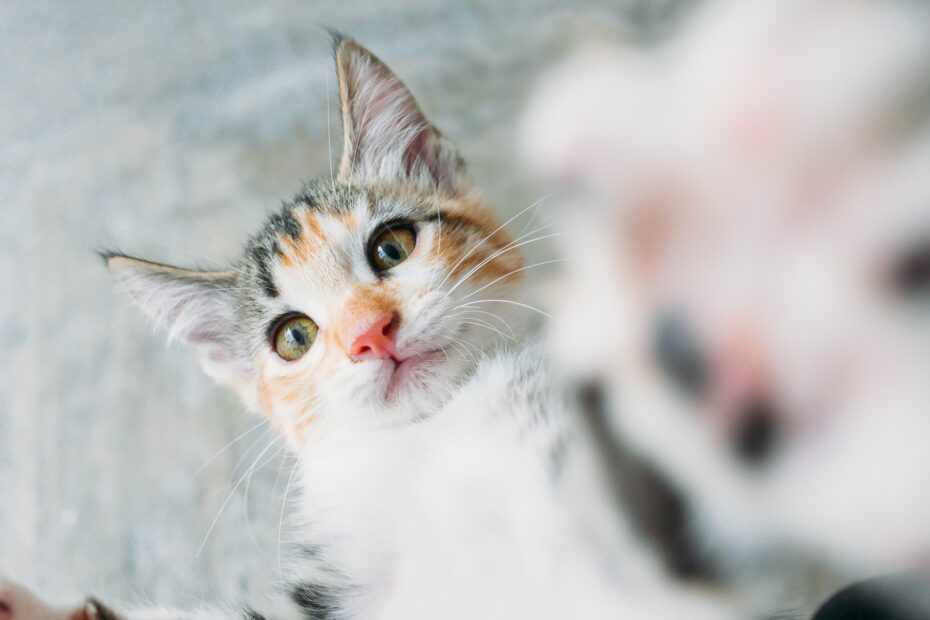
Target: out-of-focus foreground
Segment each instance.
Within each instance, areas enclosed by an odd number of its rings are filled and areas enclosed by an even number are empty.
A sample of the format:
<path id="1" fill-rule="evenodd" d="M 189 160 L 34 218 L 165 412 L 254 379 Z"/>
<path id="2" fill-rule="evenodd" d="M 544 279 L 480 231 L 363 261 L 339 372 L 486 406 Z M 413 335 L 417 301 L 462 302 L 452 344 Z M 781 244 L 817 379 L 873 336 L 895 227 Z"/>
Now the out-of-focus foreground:
<path id="1" fill-rule="evenodd" d="M 646 50 L 615 46 L 587 50 L 555 69 L 543 83 L 526 116 L 523 137 L 525 155 L 545 178 L 564 191 L 555 211 L 571 214 L 572 233 L 563 245 L 570 262 L 561 289 L 555 296 L 557 358 L 585 385 L 597 385 L 609 403 L 617 438 L 655 463 L 686 498 L 693 530 L 731 579 L 759 583 L 768 569 L 813 585 L 820 569 L 849 577 L 928 568 L 930 542 L 930 280 L 930 7 L 920 2 L 777 1 L 708 3 L 679 33 L 664 44 Z"/>

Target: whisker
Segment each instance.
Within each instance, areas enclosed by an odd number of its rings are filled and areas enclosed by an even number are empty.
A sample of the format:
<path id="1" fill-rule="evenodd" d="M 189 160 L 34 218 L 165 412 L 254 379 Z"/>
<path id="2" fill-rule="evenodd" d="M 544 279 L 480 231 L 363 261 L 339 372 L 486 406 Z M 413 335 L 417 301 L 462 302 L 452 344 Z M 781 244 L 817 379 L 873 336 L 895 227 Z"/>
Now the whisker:
<path id="1" fill-rule="evenodd" d="M 277 552 L 278 568 L 281 579 L 283 580 L 284 576 L 282 554 L 282 534 L 288 495 L 296 472 L 299 466 L 300 462 L 299 458 L 295 458 L 285 489 L 280 511 L 278 527 L 278 547 Z"/>
<path id="2" fill-rule="evenodd" d="M 489 316 L 494 318 L 500 321 L 507 329 L 510 332 L 511 336 L 516 337 L 516 334 L 514 330 L 507 321 L 498 315 L 494 313 L 480 309 L 476 308 L 466 308 L 453 316 L 457 316 L 462 313 L 477 313 Z"/>
<path id="3" fill-rule="evenodd" d="M 204 548 L 209 537 L 214 529 L 226 507 L 231 500 L 237 490 L 248 475 L 255 467 L 260 459 L 264 456 L 279 439 L 276 435 L 256 458 L 251 465 L 243 475 L 236 483 L 225 499 L 207 531 L 201 544 L 196 552 L 195 557 L 199 558 Z"/>
<path id="4" fill-rule="evenodd" d="M 492 254 L 474 267 L 453 286 L 450 290 L 445 293 L 446 296 L 450 295 L 459 286 L 466 281 L 486 264 L 492 260 L 508 252 L 531 243 L 540 241 L 551 238 L 568 235 L 568 232 L 557 232 L 532 238 L 520 243 L 513 244 L 509 244 L 500 250 Z"/>
<path id="5" fill-rule="evenodd" d="M 450 338 L 450 344 L 454 345 L 458 351 L 461 359 L 464 361 L 469 362 L 473 364 L 478 362 L 472 353 L 465 345 L 462 341 L 455 338 Z"/>
<path id="6" fill-rule="evenodd" d="M 236 443 L 265 424 L 265 420 L 260 420 L 259 422 L 249 428 L 227 444 L 212 456 L 193 474 L 192 479 L 204 471 L 213 461 L 224 453 Z"/>
<path id="7" fill-rule="evenodd" d="M 511 248 L 516 244 L 522 241 L 528 237 L 560 223 L 560 222 L 551 222 L 541 226 L 510 241 L 493 252 L 489 258 L 492 259 L 499 255 L 498 253 Z M 461 262 L 461 261 L 452 267 L 447 275 L 447 279 Z M 475 250 L 483 242 L 477 242 L 470 250 Z M 469 277 L 474 269 L 474 268 L 464 275 L 462 279 Z M 477 266 L 479 268 L 485 264 L 487 259 Z M 461 279 L 456 283 L 461 283 Z M 445 281 L 442 282 L 439 289 Z M 454 290 L 455 286 L 451 288 Z"/>
<path id="8" fill-rule="evenodd" d="M 549 198 L 552 194 L 551 193 L 543 196 L 510 218 L 476 244 L 454 264 L 446 276 L 437 288 L 441 288 L 459 265 L 471 255 L 477 248 L 510 223 L 531 209 L 535 208 L 545 200 Z"/>
<path id="9" fill-rule="evenodd" d="M 564 262 L 569 259 L 560 258 L 558 259 L 553 259 L 532 264 L 512 271 L 491 281 L 469 294 L 461 298 L 464 300 L 486 289 L 499 281 L 517 273 L 528 270 L 532 268 L 560 262 Z"/>
<path id="10" fill-rule="evenodd" d="M 456 308 L 469 306 L 473 304 L 493 302 L 510 304 L 522 307 L 536 312 L 554 321 L 558 322 L 557 318 L 533 306 L 523 303 L 511 300 L 497 299 L 484 299 L 463 303 Z"/>
<path id="11" fill-rule="evenodd" d="M 502 332 L 498 329 L 494 327 L 489 323 L 475 319 L 467 319 L 462 321 L 465 324 L 469 324 L 488 329 L 498 334 L 503 338 L 511 341 L 521 346 L 525 349 L 529 348 L 521 341 Z"/>
<path id="12" fill-rule="evenodd" d="M 249 506 L 251 485 L 255 473 L 262 465 L 258 465 L 247 475 L 246 485 L 243 492 L 244 502 L 244 517 L 246 525 L 246 529 L 250 539 L 256 548 L 262 548 L 256 536 L 251 522 Z M 282 445 L 269 458 L 269 462 L 280 457 L 287 451 L 287 447 Z"/>

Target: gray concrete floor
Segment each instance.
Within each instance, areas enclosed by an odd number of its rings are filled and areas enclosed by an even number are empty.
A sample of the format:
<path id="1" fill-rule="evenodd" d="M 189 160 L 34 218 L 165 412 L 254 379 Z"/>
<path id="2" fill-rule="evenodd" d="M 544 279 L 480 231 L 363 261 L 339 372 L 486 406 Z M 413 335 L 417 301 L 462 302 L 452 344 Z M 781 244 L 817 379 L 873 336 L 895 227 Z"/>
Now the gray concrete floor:
<path id="1" fill-rule="evenodd" d="M 111 599 L 182 604 L 233 596 L 263 587 L 277 576 L 279 524 L 290 463 L 275 446 L 245 475 L 272 436 L 264 426 L 231 443 L 256 423 L 227 395 L 207 382 L 186 350 L 166 347 L 112 284 L 93 250 L 112 247 L 185 265 L 214 265 L 233 256 L 264 215 L 298 188 L 301 179 L 328 173 L 327 103 L 335 101 L 329 42 L 319 27 L 326 24 L 352 35 L 378 53 L 406 80 L 436 123 L 461 145 L 475 176 L 503 212 L 511 212 L 536 198 L 513 163 L 512 126 L 528 86 L 540 67 L 591 31 L 648 33 L 675 2 L 540 2 L 473 0 L 468 2 L 344 0 L 338 2 L 217 0 L 197 2 L 25 0 L 0 3 L 0 571 L 62 600 L 89 590 Z M 338 144 L 337 110 L 331 107 L 334 144 Z"/>

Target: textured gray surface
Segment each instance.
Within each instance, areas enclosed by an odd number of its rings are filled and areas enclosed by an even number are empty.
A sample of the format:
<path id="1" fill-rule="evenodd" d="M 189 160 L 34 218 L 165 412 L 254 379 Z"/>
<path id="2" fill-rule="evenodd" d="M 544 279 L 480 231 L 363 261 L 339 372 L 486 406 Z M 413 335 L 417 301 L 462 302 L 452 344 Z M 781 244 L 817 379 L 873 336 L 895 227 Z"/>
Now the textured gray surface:
<path id="1" fill-rule="evenodd" d="M 653 14 L 639 2 L 622 12 L 597 3 L 475 0 L 461 3 L 345 0 L 329 4 L 305 1 L 87 2 L 25 1 L 0 3 L 0 376 L 0 570 L 60 599 L 91 591 L 110 598 L 185 604 L 259 589 L 276 576 L 279 522 L 289 465 L 274 444 L 243 483 L 230 493 L 272 438 L 264 425 L 230 444 L 257 422 L 202 376 L 186 350 L 166 347 L 114 288 L 93 250 L 116 247 L 152 258 L 205 266 L 232 257 L 262 216 L 298 188 L 300 179 L 328 173 L 327 106 L 335 91 L 328 42 L 319 25 L 330 25 L 353 35 L 384 58 L 408 82 L 429 114 L 463 149 L 477 179 L 503 211 L 512 211 L 534 198 L 511 165 L 513 122 L 530 78 L 577 35 Z M 332 107 L 333 140 L 338 145 L 337 111 Z M 209 538 L 203 539 L 229 496 Z"/>

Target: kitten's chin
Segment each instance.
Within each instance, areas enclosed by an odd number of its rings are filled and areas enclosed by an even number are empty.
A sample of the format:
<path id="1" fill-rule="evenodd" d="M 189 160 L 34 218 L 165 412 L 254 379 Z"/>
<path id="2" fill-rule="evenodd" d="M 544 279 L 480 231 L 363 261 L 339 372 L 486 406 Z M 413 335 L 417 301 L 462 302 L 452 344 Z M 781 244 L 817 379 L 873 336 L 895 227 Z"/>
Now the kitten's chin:
<path id="1" fill-rule="evenodd" d="M 400 426 L 428 418 L 438 411 L 454 392 L 456 387 L 472 368 L 465 359 L 448 355 L 440 349 L 414 353 L 399 360 L 393 359 L 364 361 L 350 385 L 348 381 L 341 383 L 339 392 L 330 395 L 328 399 L 332 405 L 334 423 L 347 429 L 370 430 Z"/>
<path id="2" fill-rule="evenodd" d="M 402 398 L 405 394 L 419 390 L 429 390 L 429 383 L 433 380 L 441 379 L 441 368 L 446 361 L 446 355 L 439 349 L 416 354 L 399 361 L 390 360 L 394 365 L 394 369 L 388 380 L 384 394 L 384 402 L 388 405 L 392 405 Z"/>
<path id="3" fill-rule="evenodd" d="M 380 420 L 390 426 L 414 422 L 427 418 L 437 411 L 453 392 L 460 379 L 468 370 L 465 364 L 456 358 L 449 357 L 445 352 L 437 349 L 415 354 L 398 361 L 390 360 L 384 363 L 392 365 L 379 389 L 380 406 L 384 409 Z"/>

